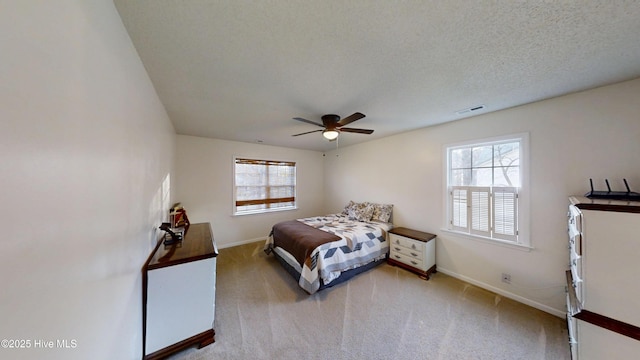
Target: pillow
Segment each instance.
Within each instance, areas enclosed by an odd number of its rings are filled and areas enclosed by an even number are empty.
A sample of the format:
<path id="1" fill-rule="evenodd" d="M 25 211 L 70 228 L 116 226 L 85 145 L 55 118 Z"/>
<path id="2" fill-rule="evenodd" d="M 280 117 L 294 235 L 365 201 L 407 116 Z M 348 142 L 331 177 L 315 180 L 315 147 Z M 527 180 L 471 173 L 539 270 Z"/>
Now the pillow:
<path id="1" fill-rule="evenodd" d="M 351 200 L 347 205 L 342 212 L 342 214 L 347 215 L 349 215 L 349 210 L 356 204 L 355 202 Z"/>
<path id="2" fill-rule="evenodd" d="M 373 204 L 374 208 L 374 212 L 373 212 L 371 220 L 374 221 L 378 221 L 387 223 L 390 219 L 392 212 L 393 206 L 391 203 L 390 205 L 386 204 Z"/>
<path id="3" fill-rule="evenodd" d="M 374 209 L 374 205 L 367 202 L 363 203 L 356 203 L 351 207 L 350 207 L 348 211 L 348 215 L 350 219 L 354 219 L 360 221 L 370 221 L 372 217 Z"/>

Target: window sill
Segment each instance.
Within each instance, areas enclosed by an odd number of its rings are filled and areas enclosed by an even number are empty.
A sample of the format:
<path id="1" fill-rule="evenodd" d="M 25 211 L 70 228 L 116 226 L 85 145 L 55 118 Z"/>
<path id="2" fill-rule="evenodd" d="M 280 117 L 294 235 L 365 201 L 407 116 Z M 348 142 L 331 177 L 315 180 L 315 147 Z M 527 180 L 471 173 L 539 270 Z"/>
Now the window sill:
<path id="1" fill-rule="evenodd" d="M 448 233 L 460 238 L 468 239 L 484 243 L 503 247 L 521 251 L 529 252 L 535 248 L 528 245 L 518 244 L 511 242 L 479 236 L 471 234 L 456 231 L 444 228 L 441 229 L 441 230 Z"/>
<path id="2" fill-rule="evenodd" d="M 297 207 L 288 207 L 286 208 L 281 208 L 266 210 L 262 210 L 248 211 L 237 213 L 236 212 L 232 213 L 232 216 L 236 216 L 255 215 L 262 215 L 279 212 L 297 210 Z"/>

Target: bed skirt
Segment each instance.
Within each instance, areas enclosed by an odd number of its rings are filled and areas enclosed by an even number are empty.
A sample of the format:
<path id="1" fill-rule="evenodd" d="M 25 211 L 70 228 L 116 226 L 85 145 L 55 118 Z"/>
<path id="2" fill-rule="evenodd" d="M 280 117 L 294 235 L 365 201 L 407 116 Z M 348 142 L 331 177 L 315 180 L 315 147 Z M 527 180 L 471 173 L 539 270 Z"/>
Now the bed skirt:
<path id="1" fill-rule="evenodd" d="M 386 257 L 376 261 L 370 262 L 362 266 L 344 271 L 340 275 L 339 277 L 333 280 L 329 284 L 325 284 L 321 278 L 320 280 L 320 286 L 318 291 L 337 285 L 354 277 L 359 274 L 367 271 L 373 268 L 386 262 L 387 261 Z M 277 251 L 273 251 L 272 253 L 278 261 L 289 274 L 297 281 L 300 279 L 300 273 L 283 258 Z"/>

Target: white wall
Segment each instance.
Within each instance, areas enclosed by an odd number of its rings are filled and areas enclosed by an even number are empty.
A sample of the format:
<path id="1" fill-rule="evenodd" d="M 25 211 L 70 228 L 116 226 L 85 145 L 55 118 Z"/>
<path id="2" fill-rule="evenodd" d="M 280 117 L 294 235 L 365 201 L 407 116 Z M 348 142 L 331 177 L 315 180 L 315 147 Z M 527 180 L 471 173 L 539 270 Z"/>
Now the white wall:
<path id="1" fill-rule="evenodd" d="M 623 189 L 622 178 L 627 178 L 633 190 L 640 191 L 640 101 L 640 79 L 526 105 L 438 126 L 426 128 L 338 150 L 326 154 L 325 173 L 326 212 L 339 211 L 350 199 L 394 204 L 394 222 L 396 226 L 404 226 L 437 234 L 437 265 L 440 270 L 528 303 L 557 315 L 564 314 L 564 273 L 568 263 L 566 226 L 567 197 L 572 194 L 583 194 L 589 190 L 588 178 L 593 178 L 603 189 L 605 177 L 619 190 Z M 446 144 L 522 132 L 530 133 L 531 239 L 534 250 L 527 252 L 451 235 L 441 230 L 444 226 L 443 196 L 444 176 L 443 148 Z M 511 273 L 512 285 L 501 283 L 501 273 Z"/>
<path id="2" fill-rule="evenodd" d="M 2 228 L 0 239 L 0 339 L 23 339 L 31 348 L 17 349 L 0 348 L 0 359 L 138 359 L 142 356 L 141 268 L 160 233 L 156 229 L 170 202 L 168 183 L 162 183 L 171 173 L 175 146 L 175 133 L 111 1 L 2 1 L 0 16 L 2 43 L 0 67 L 0 188 Z M 36 340 L 54 341 L 54 349 L 36 348 Z M 75 341 L 76 348 L 57 348 L 57 340 Z"/>
<path id="3" fill-rule="evenodd" d="M 175 190 L 176 200 L 183 204 L 192 223 L 203 222 L 210 222 L 218 248 L 223 248 L 266 238 L 273 224 L 282 221 L 322 214 L 324 201 L 323 174 L 323 154 L 319 152 L 264 145 L 188 136 L 177 135 L 176 168 L 177 178 Z M 234 156 L 271 160 L 287 160 L 296 162 L 297 187 L 297 210 L 283 211 L 264 214 L 233 216 L 233 164 Z"/>

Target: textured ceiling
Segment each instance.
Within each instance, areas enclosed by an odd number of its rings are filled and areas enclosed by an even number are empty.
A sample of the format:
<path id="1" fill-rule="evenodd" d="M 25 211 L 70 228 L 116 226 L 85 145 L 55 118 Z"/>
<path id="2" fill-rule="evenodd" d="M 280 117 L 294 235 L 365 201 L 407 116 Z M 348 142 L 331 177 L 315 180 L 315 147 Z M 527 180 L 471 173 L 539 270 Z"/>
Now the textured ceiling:
<path id="1" fill-rule="evenodd" d="M 295 137 L 290 135 L 319 128 L 291 119 L 300 117 L 319 122 L 322 115 L 333 113 L 345 117 L 355 112 L 367 114 L 365 118 L 353 123 L 349 127 L 375 129 L 372 135 L 341 133 L 339 145 L 344 146 L 461 118 L 457 111 L 484 104 L 484 113 L 621 81 L 640 77 L 640 1 L 597 0 L 501 1 L 493 0 L 401 1 L 345 0 L 333 1 L 232 1 L 114 0 L 116 6 L 155 87 L 178 133 L 198 136 L 322 151 L 335 148 L 336 143 L 325 140 L 317 133 Z"/>

